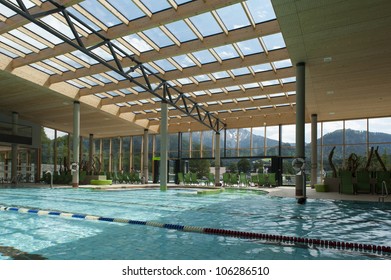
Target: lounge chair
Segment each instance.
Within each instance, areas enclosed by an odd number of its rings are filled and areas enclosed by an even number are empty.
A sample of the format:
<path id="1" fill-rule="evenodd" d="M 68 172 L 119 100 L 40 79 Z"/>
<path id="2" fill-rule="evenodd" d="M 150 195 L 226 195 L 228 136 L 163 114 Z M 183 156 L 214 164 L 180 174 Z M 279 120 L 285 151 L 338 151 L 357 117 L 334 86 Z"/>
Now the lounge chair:
<path id="1" fill-rule="evenodd" d="M 352 180 L 352 175 L 350 171 L 341 171 L 340 174 L 340 193 L 345 194 L 355 194 L 355 187 Z"/>
<path id="2" fill-rule="evenodd" d="M 357 193 L 369 193 L 371 192 L 370 177 L 370 173 L 367 171 L 357 171 L 356 176 L 357 179 L 356 190 Z"/>

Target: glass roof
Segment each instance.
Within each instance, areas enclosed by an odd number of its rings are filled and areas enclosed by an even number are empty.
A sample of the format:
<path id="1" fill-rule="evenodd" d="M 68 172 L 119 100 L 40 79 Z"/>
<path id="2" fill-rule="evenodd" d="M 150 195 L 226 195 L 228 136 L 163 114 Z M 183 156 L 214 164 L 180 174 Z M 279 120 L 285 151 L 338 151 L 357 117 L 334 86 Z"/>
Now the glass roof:
<path id="1" fill-rule="evenodd" d="M 278 96 L 289 96 L 284 91 L 284 84 L 295 83 L 295 75 L 291 61 L 285 50 L 286 46 L 281 32 L 276 31 L 257 32 L 255 28 L 259 26 L 261 31 L 264 22 L 276 24 L 275 30 L 279 28 L 270 0 L 248 0 L 231 5 L 216 1 L 217 8 L 212 11 L 204 1 L 176 0 L 126 0 L 122 1 L 106 0 L 75 1 L 67 10 L 72 16 L 81 20 L 85 24 L 77 23 L 74 27 L 80 40 L 87 43 L 87 51 L 77 50 L 46 30 L 34 23 L 23 23 L 0 34 L 0 54 L 14 59 L 17 66 L 29 66 L 43 75 L 51 75 L 50 82 L 66 84 L 80 90 L 81 96 L 88 95 L 105 101 L 101 104 L 116 106 L 127 112 L 137 113 L 139 119 L 147 112 L 149 120 L 159 118 L 160 104 L 159 99 L 153 94 L 146 94 L 148 86 L 155 90 L 161 82 L 158 76 L 208 110 L 208 104 L 213 114 L 219 111 L 225 111 L 224 106 L 215 111 L 216 106 L 233 103 L 229 110 L 238 116 L 248 108 L 260 108 L 264 106 L 279 106 Z M 62 13 L 54 13 L 38 19 L 70 39 L 75 40 L 75 34 L 69 26 Z M 0 4 L 0 15 L 6 19 L 14 16 L 15 12 Z M 39 0 L 30 1 L 22 0 L 26 7 L 40 9 Z M 148 77 L 137 67 L 130 57 L 134 58 L 149 70 Z M 122 68 L 115 71 L 104 66 L 97 60 L 102 60 L 115 67 L 120 63 Z M 106 41 L 93 34 L 89 28 L 100 32 Z M 268 52 L 277 52 L 278 61 L 268 56 Z M 127 80 L 121 70 L 123 70 L 135 83 Z M 116 46 L 113 54 L 107 42 Z M 289 88 L 289 95 L 296 94 Z M 92 53 L 97 57 L 89 56 L 88 52 Z M 8 1 L 17 5 L 18 1 Z M 262 93 L 267 87 L 269 92 Z M 285 105 L 290 100 L 283 100 Z M 248 104 L 241 109 L 241 104 Z M 174 97 L 179 93 L 173 91 Z M 210 6 L 215 6 L 212 0 Z"/>

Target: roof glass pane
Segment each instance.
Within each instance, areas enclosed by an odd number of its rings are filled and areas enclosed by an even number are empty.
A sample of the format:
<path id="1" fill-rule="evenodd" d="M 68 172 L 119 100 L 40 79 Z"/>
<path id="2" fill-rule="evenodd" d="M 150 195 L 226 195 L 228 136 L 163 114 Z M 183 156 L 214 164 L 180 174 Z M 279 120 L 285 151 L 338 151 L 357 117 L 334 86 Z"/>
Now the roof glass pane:
<path id="1" fill-rule="evenodd" d="M 275 19 L 276 17 L 275 13 L 270 0 L 264 0 L 260 2 L 259 0 L 247 0 L 246 3 L 255 22 L 258 23 L 267 21 Z"/>
<path id="2" fill-rule="evenodd" d="M 26 54 L 32 53 L 32 51 L 10 40 L 0 35 L 0 41 L 5 44 L 13 48 Z"/>
<path id="3" fill-rule="evenodd" d="M 230 77 L 228 73 L 226 71 L 222 71 L 220 72 L 216 72 L 211 74 L 217 79 L 221 79 L 225 78 Z"/>
<path id="4" fill-rule="evenodd" d="M 273 98 L 274 97 L 282 97 L 286 95 L 283 93 L 275 93 L 273 94 L 268 95 Z"/>
<path id="5" fill-rule="evenodd" d="M 95 82 L 85 77 L 82 77 L 78 79 L 81 80 L 83 82 L 88 84 L 92 86 L 96 86 L 99 85 Z"/>
<path id="6" fill-rule="evenodd" d="M 244 84 L 243 86 L 245 89 L 258 88 L 261 86 L 257 83 L 251 83 L 249 84 Z"/>
<path id="7" fill-rule="evenodd" d="M 181 56 L 176 56 L 172 58 L 181 66 L 181 67 L 186 68 L 193 66 L 195 66 L 195 63 L 186 55 L 179 55 Z"/>
<path id="8" fill-rule="evenodd" d="M 285 47 L 285 43 L 281 33 L 278 33 L 274 34 L 262 37 L 266 46 L 267 50 L 271 50 L 280 49 Z"/>
<path id="9" fill-rule="evenodd" d="M 147 68 L 147 74 L 149 70 L 150 73 L 154 73 L 156 74 L 160 73 L 157 69 L 150 64 L 148 63 L 143 63 L 143 65 L 145 68 L 146 70 Z"/>
<path id="10" fill-rule="evenodd" d="M 114 78 L 119 81 L 127 79 L 125 77 L 121 75 L 114 71 L 108 71 L 110 72 L 106 72 L 106 74 Z"/>
<path id="11" fill-rule="evenodd" d="M 78 88 L 86 88 L 84 86 L 72 80 L 65 81 L 67 82 L 67 83 L 72 85 Z"/>
<path id="12" fill-rule="evenodd" d="M 263 86 L 268 86 L 275 85 L 279 84 L 279 81 L 277 80 L 268 80 L 270 81 L 265 81 L 261 82 Z"/>
<path id="13" fill-rule="evenodd" d="M 282 60 L 273 62 L 275 67 L 276 67 L 276 69 L 291 67 L 292 67 L 292 63 L 290 59 L 285 59 L 287 60 Z"/>
<path id="14" fill-rule="evenodd" d="M 206 95 L 205 91 L 197 91 L 193 92 L 196 96 L 201 96 Z"/>
<path id="15" fill-rule="evenodd" d="M 66 63 L 75 68 L 82 68 L 83 66 L 71 59 L 63 55 L 61 55 L 57 57 L 56 58 L 64 62 L 65 63 Z"/>
<path id="16" fill-rule="evenodd" d="M 94 30 L 97 31 L 101 30 L 101 28 L 99 27 L 87 18 L 82 14 L 78 12 L 78 11 L 71 7 L 70 7 L 66 9 L 73 15 L 84 22 L 84 23 L 90 27 Z"/>
<path id="17" fill-rule="evenodd" d="M 41 50 L 47 48 L 47 46 L 21 32 L 19 30 L 15 30 L 15 29 L 8 32 L 17 38 L 24 41 L 33 46 Z"/>
<path id="18" fill-rule="evenodd" d="M 62 43 L 63 41 L 56 36 L 47 31 L 33 23 L 29 23 L 25 25 L 24 26 L 24 27 L 32 32 L 56 45 Z"/>
<path id="19" fill-rule="evenodd" d="M 250 99 L 247 97 L 244 97 L 240 98 L 235 99 L 240 102 L 244 101 L 248 101 Z"/>
<path id="20" fill-rule="evenodd" d="M 166 25 L 167 29 L 181 42 L 184 42 L 192 40 L 197 39 L 197 37 L 194 33 L 184 21 L 177 21 Z"/>
<path id="21" fill-rule="evenodd" d="M 271 67 L 270 63 L 264 63 L 266 64 L 261 64 L 253 66 L 251 66 L 251 67 L 255 73 L 268 71 L 272 70 L 272 65 Z"/>
<path id="22" fill-rule="evenodd" d="M 133 34 L 123 37 L 124 41 L 125 40 L 140 52 L 144 52 L 152 50 L 153 48 L 141 38 L 136 34 Z"/>
<path id="23" fill-rule="evenodd" d="M 145 15 L 145 13 L 140 10 L 138 6 L 133 3 L 133 1 L 128 0 L 124 1 L 112 0 L 107 0 L 112 6 L 116 8 L 118 12 L 119 12 L 129 20 L 129 21 L 132 20 L 146 16 Z"/>
<path id="24" fill-rule="evenodd" d="M 99 74 L 95 74 L 91 76 L 102 82 L 106 84 L 109 83 L 110 83 L 112 82 L 108 79 L 104 77 Z"/>
<path id="25" fill-rule="evenodd" d="M 107 61 L 113 60 L 113 56 L 101 48 L 96 48 L 90 51 L 92 52 L 98 56 L 99 57 Z"/>
<path id="26" fill-rule="evenodd" d="M 121 21 L 110 12 L 96 0 L 83 0 L 79 5 L 83 7 L 86 10 L 94 17 L 104 24 L 105 25 L 109 27 L 122 23 Z"/>
<path id="27" fill-rule="evenodd" d="M 195 79 L 199 82 L 209 81 L 211 80 L 209 76 L 207 75 L 197 75 L 199 76 L 194 76 Z"/>
<path id="28" fill-rule="evenodd" d="M 235 91 L 240 90 L 240 87 L 238 86 L 231 86 L 224 88 L 228 91 Z"/>
<path id="29" fill-rule="evenodd" d="M 63 72 L 66 72 L 70 70 L 54 62 L 49 59 L 45 59 L 47 60 L 43 60 L 43 62 Z"/>
<path id="30" fill-rule="evenodd" d="M 177 81 L 183 85 L 190 84 L 194 83 L 189 79 L 187 78 L 180 78 L 182 79 L 177 79 Z"/>
<path id="31" fill-rule="evenodd" d="M 190 2 L 195 1 L 193 0 L 173 0 L 179 5 Z"/>
<path id="32" fill-rule="evenodd" d="M 51 75 L 55 74 L 54 72 L 39 65 L 35 64 L 33 64 L 29 65 L 47 74 Z"/>
<path id="33" fill-rule="evenodd" d="M 190 18 L 190 21 L 195 25 L 198 30 L 204 37 L 216 34 L 221 33 L 223 32 L 221 28 L 214 18 L 210 12 L 195 16 Z"/>
<path id="34" fill-rule="evenodd" d="M 71 54 L 91 65 L 97 64 L 99 62 L 89 56 L 78 50 L 75 51 L 71 53 Z"/>
<path id="35" fill-rule="evenodd" d="M 61 21 L 50 15 L 40 19 L 58 32 L 64 35 L 70 39 L 74 39 L 75 38 L 69 26 L 61 22 Z"/>
<path id="36" fill-rule="evenodd" d="M 96 94 L 94 95 L 100 98 L 103 99 L 109 98 L 105 95 L 103 94 L 98 93 L 100 94 Z"/>
<path id="37" fill-rule="evenodd" d="M 14 16 L 16 13 L 10 9 L 1 4 L 0 5 L 0 14 L 8 18 Z"/>
<path id="38" fill-rule="evenodd" d="M 240 3 L 233 5 L 222 8 L 217 10 L 217 12 L 224 24 L 228 30 L 232 30 L 240 28 L 246 26 L 250 25 L 250 23 Z"/>
<path id="39" fill-rule="evenodd" d="M 248 68 L 246 67 L 242 67 L 244 68 L 240 68 L 231 70 L 232 73 L 236 76 L 244 75 L 249 74 L 250 74 L 250 72 Z"/>
<path id="40" fill-rule="evenodd" d="M 12 58 L 16 58 L 19 57 L 19 56 L 5 49 L 0 47 L 0 53 L 1 53 Z"/>
<path id="41" fill-rule="evenodd" d="M 288 78 L 284 78 L 280 80 L 285 84 L 288 83 L 296 82 L 296 77 L 290 77 Z"/>
<path id="42" fill-rule="evenodd" d="M 215 57 L 209 52 L 211 51 L 205 50 L 201 50 L 203 51 L 199 51 L 192 53 L 197 59 L 199 61 L 203 64 L 212 63 L 210 62 L 215 62 L 217 61 Z"/>
<path id="43" fill-rule="evenodd" d="M 120 43 L 116 40 L 111 40 L 111 42 L 112 42 L 115 47 L 116 45 L 115 52 L 122 56 L 128 55 L 130 56 L 134 54 L 131 50 L 127 48 L 122 44 Z"/>
<path id="44" fill-rule="evenodd" d="M 139 86 L 135 86 L 137 87 L 132 87 L 132 89 L 138 92 L 145 92 L 145 89 Z"/>
<path id="45" fill-rule="evenodd" d="M 167 59 L 163 59 L 161 60 L 160 60 L 153 62 L 165 71 L 177 70 L 177 68 L 170 63 Z"/>
<path id="46" fill-rule="evenodd" d="M 214 49 L 221 59 L 224 60 L 235 58 L 240 56 L 239 55 L 235 49 L 232 45 L 226 45 L 224 46 L 218 47 L 214 48 Z"/>
<path id="47" fill-rule="evenodd" d="M 159 28 L 152 28 L 154 29 L 150 29 L 143 32 L 145 35 L 161 48 L 168 46 L 170 46 L 174 44 L 172 40 Z"/>
<path id="48" fill-rule="evenodd" d="M 106 93 L 114 97 L 119 96 L 118 94 L 112 91 L 109 91 Z"/>
<path id="49" fill-rule="evenodd" d="M 125 94 L 125 95 L 132 94 L 128 89 L 119 89 L 119 91 Z"/>
<path id="50" fill-rule="evenodd" d="M 141 2 L 153 13 L 168 9 L 173 7 L 165 0 L 143 0 L 139 1 Z"/>
<path id="51" fill-rule="evenodd" d="M 259 39 L 255 38 L 256 39 L 252 39 L 244 41 L 238 42 L 237 44 L 243 55 L 250 55 L 264 52 L 264 51 L 260 43 Z"/>
<path id="52" fill-rule="evenodd" d="M 215 88 L 217 89 L 210 89 L 209 92 L 213 93 L 211 94 L 221 93 L 224 91 L 220 88 Z"/>

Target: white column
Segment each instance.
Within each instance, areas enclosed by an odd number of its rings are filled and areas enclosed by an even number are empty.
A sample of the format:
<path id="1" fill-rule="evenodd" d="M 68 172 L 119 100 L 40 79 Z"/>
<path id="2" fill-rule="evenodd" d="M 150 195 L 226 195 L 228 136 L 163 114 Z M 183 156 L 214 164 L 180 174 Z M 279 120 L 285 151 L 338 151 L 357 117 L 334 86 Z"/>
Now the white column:
<path id="1" fill-rule="evenodd" d="M 73 160 L 72 165 L 76 165 L 76 168 L 75 168 L 71 166 L 72 174 L 72 186 L 74 187 L 78 187 L 79 185 L 79 162 L 80 144 L 79 140 L 80 136 L 80 104 L 78 101 L 74 101 L 73 116 Z"/>
<path id="2" fill-rule="evenodd" d="M 11 167 L 11 181 L 13 184 L 17 184 L 17 168 L 18 162 L 17 158 L 18 154 L 18 145 L 14 143 L 11 146 L 11 157 L 12 155 L 11 162 L 12 166 Z M 17 112 L 13 112 L 12 115 L 12 133 L 13 135 L 17 135 L 18 127 L 18 114 Z"/>

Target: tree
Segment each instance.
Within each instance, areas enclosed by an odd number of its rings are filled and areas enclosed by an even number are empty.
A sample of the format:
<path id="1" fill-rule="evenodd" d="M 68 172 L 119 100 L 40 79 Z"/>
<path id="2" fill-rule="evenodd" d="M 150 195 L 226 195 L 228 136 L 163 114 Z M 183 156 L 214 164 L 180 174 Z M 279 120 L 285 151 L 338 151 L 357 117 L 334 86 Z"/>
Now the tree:
<path id="1" fill-rule="evenodd" d="M 240 172 L 246 173 L 250 171 L 251 169 L 251 165 L 249 160 L 245 158 L 243 158 L 239 160 L 237 164 L 238 170 Z"/>

